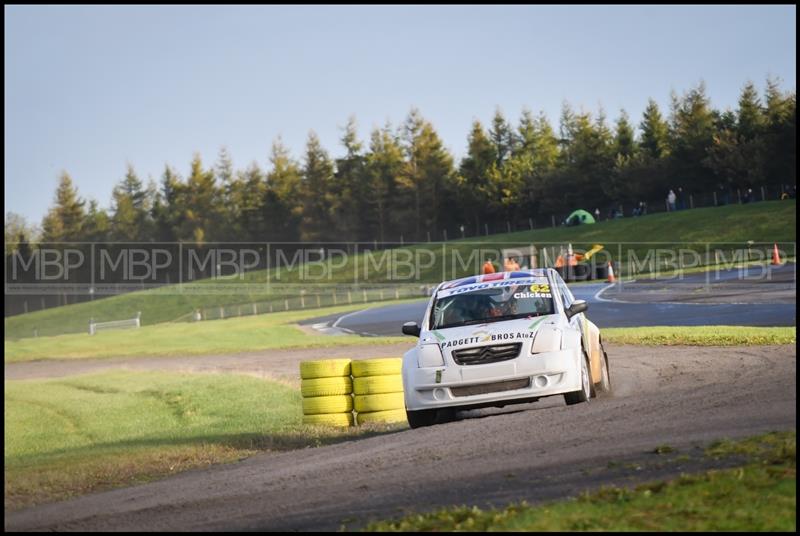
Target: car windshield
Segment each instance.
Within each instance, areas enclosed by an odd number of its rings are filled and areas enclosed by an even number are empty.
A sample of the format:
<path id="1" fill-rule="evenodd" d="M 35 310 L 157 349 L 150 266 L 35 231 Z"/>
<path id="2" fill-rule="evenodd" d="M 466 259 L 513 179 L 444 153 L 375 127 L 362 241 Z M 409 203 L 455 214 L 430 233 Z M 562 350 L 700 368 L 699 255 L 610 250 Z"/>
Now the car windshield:
<path id="1" fill-rule="evenodd" d="M 549 283 L 546 279 L 537 279 L 511 284 L 508 280 L 494 286 L 486 285 L 474 285 L 470 288 L 461 289 L 457 288 L 438 292 L 432 313 L 432 329 L 441 329 L 473 324 L 479 324 L 512 319 L 554 314 L 555 310 Z"/>

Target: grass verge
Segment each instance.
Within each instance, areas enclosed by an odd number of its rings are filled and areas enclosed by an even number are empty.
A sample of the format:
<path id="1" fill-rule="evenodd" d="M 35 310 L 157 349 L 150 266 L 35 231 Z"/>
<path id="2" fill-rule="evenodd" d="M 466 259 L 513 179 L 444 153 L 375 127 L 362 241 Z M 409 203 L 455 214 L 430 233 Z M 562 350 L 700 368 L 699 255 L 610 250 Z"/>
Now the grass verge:
<path id="1" fill-rule="evenodd" d="M 410 340 L 402 337 L 377 337 L 313 335 L 305 333 L 292 324 L 305 319 L 331 314 L 364 309 L 365 304 L 345 306 L 261 315 L 192 323 L 166 323 L 129 330 L 102 331 L 93 336 L 86 334 L 74 334 L 4 341 L 6 363 L 48 359 L 68 359 L 147 356 L 192 355 L 209 355 L 271 349 L 318 347 L 329 347 L 341 345 L 384 344 Z"/>
<path id="2" fill-rule="evenodd" d="M 796 531 L 796 433 L 789 432 L 763 436 L 739 442 L 729 442 L 711 447 L 708 454 L 717 456 L 744 455 L 749 459 L 744 466 L 722 470 L 711 470 L 695 475 L 683 475 L 672 481 L 648 483 L 632 488 L 606 487 L 594 492 L 582 494 L 576 498 L 537 506 L 520 503 L 501 509 L 482 509 L 475 507 L 446 508 L 429 514 L 413 515 L 397 521 L 375 522 L 366 527 L 367 531 L 725 531 Z"/>
<path id="3" fill-rule="evenodd" d="M 615 328 L 603 328 L 602 333 L 603 341 L 618 344 L 644 345 L 651 346 L 678 345 L 697 346 L 735 346 L 796 344 L 796 327 L 760 327 L 738 326 L 651 326 L 649 327 Z"/>
<path id="4" fill-rule="evenodd" d="M 378 426 L 340 429 L 301 425 L 301 397 L 299 391 L 276 383 L 244 376 L 132 372 L 115 372 L 71 377 L 57 380 L 18 380 L 5 382 L 4 419 L 5 508 L 12 509 L 120 486 L 137 484 L 188 469 L 237 460 L 262 451 L 278 451 L 321 445 L 361 435 L 396 429 L 397 426 Z"/>

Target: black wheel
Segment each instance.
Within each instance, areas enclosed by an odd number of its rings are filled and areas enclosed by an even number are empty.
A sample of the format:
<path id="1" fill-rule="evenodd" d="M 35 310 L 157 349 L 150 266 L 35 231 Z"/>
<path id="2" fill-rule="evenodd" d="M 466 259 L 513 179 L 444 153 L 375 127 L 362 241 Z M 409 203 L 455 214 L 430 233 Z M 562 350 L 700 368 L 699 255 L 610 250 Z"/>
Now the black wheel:
<path id="1" fill-rule="evenodd" d="M 437 418 L 437 410 L 434 409 L 430 410 L 424 410 L 412 411 L 406 410 L 407 418 L 409 425 L 413 429 L 436 424 Z"/>
<path id="2" fill-rule="evenodd" d="M 600 348 L 602 353 L 601 364 L 602 370 L 601 377 L 601 381 L 597 385 L 597 392 L 606 394 L 611 392 L 612 388 L 610 377 L 610 373 L 607 354 L 604 349 L 600 341 Z"/>
<path id="3" fill-rule="evenodd" d="M 456 410 L 453 408 L 444 408 L 437 411 L 437 424 L 443 424 L 457 420 L 456 419 Z"/>
<path id="4" fill-rule="evenodd" d="M 455 420 L 456 414 L 452 408 L 445 408 L 441 409 L 437 409 L 410 411 L 406 409 L 407 418 L 409 425 L 412 429 L 439 424 L 443 424 Z"/>
<path id="5" fill-rule="evenodd" d="M 593 391 L 590 379 L 588 359 L 585 352 L 583 352 L 583 358 L 581 361 L 581 390 L 563 394 L 567 405 L 571 405 L 586 402 L 593 396 Z"/>

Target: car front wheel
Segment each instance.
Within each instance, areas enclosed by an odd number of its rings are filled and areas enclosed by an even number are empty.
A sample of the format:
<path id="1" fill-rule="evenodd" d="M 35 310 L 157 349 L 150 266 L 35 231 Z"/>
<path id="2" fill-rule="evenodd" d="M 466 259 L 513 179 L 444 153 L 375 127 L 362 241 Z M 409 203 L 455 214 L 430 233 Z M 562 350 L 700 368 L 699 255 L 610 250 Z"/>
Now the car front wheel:
<path id="1" fill-rule="evenodd" d="M 442 409 L 419 410 L 415 411 L 406 410 L 407 419 L 410 427 L 413 429 L 438 424 L 442 424 L 455 420 L 455 410 L 448 408 Z"/>
<path id="2" fill-rule="evenodd" d="M 581 361 L 581 390 L 563 394 L 567 405 L 572 405 L 580 403 L 587 402 L 592 395 L 591 383 L 589 375 L 589 371 L 588 358 L 584 351 Z"/>
<path id="3" fill-rule="evenodd" d="M 607 394 L 611 392 L 612 388 L 611 384 L 608 357 L 601 343 L 600 347 L 602 355 L 601 360 L 601 366 L 602 370 L 601 379 L 600 383 L 597 386 L 597 392 Z"/>

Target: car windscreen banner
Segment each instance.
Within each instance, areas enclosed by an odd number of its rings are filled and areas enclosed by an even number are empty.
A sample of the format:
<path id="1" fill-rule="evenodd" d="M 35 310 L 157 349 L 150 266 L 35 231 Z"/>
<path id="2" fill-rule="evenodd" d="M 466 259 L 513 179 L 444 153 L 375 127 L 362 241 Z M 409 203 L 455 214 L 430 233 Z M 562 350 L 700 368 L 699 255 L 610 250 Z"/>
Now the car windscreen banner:
<path id="1" fill-rule="evenodd" d="M 540 288 L 547 288 L 549 293 L 549 280 L 545 277 L 531 277 L 529 278 L 517 278 L 492 281 L 484 281 L 464 284 L 449 288 L 440 289 L 437 295 L 437 299 L 440 299 L 456 295 L 490 289 L 501 289 L 509 287 L 524 286 L 528 286 Z"/>

